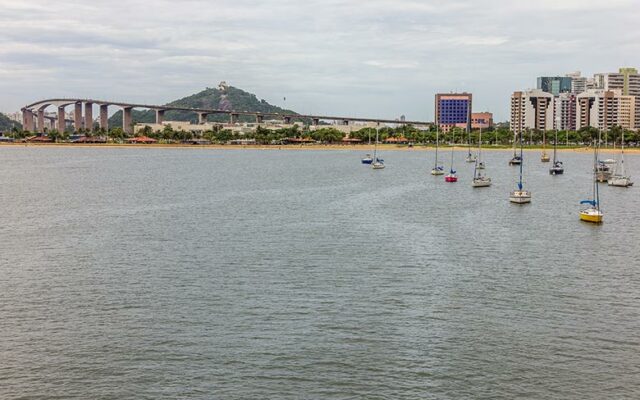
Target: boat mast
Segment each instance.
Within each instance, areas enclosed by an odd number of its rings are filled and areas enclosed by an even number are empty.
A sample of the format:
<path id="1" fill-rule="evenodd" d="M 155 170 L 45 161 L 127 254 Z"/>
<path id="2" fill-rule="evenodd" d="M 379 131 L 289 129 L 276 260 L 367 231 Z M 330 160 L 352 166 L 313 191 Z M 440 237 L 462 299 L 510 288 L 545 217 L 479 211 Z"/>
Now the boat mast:
<path id="1" fill-rule="evenodd" d="M 622 129 L 621 144 L 621 151 L 620 172 L 620 176 L 625 176 L 624 163 L 624 128 Z"/>
<path id="2" fill-rule="evenodd" d="M 378 126 L 376 126 L 376 136 L 374 146 L 374 152 L 373 161 L 374 163 L 377 162 L 377 153 L 378 135 Z"/>
<path id="3" fill-rule="evenodd" d="M 455 139 L 455 128 L 452 128 L 451 133 L 452 131 L 452 139 L 453 145 L 451 151 L 451 160 L 450 169 L 450 173 L 453 174 L 453 163 L 454 157 Z"/>
<path id="4" fill-rule="evenodd" d="M 440 126 L 436 125 L 436 139 L 435 158 L 435 163 L 434 168 L 437 169 L 438 167 L 438 155 L 439 137 L 439 127 Z"/>
<path id="5" fill-rule="evenodd" d="M 523 186 L 522 182 L 523 168 L 523 150 L 522 135 L 522 131 L 520 131 L 520 160 L 519 177 L 519 181 L 518 186 L 519 190 L 522 190 Z"/>
<path id="6" fill-rule="evenodd" d="M 474 179 L 478 178 L 479 177 L 477 173 L 478 167 L 481 162 L 481 153 L 482 133 L 482 128 L 480 127 L 479 135 L 478 154 L 474 167 Z"/>
<path id="7" fill-rule="evenodd" d="M 599 193 L 599 189 L 597 181 L 597 167 L 598 153 L 599 143 L 595 145 L 594 152 L 594 165 L 593 188 L 593 192 L 595 204 L 595 207 L 599 212 L 600 208 Z M 599 132 L 599 138 L 600 136 L 600 130 Z"/>
<path id="8" fill-rule="evenodd" d="M 556 128 L 555 133 L 554 147 L 553 160 L 553 165 L 555 166 L 557 159 L 556 155 L 557 151 L 558 130 Z"/>
<path id="9" fill-rule="evenodd" d="M 469 159 L 472 156 L 471 151 L 471 127 L 470 114 L 471 112 L 470 107 L 467 113 L 466 130 L 467 130 L 468 150 L 468 155 Z"/>

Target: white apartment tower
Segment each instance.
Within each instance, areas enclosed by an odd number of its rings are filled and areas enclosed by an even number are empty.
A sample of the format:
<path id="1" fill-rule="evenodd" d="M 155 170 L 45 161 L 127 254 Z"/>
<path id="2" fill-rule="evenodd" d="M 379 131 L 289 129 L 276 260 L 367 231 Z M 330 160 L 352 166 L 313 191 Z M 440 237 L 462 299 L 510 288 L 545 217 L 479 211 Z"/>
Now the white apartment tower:
<path id="1" fill-rule="evenodd" d="M 576 122 L 577 100 L 575 93 L 561 93 L 560 95 L 554 98 L 554 129 L 563 130 L 576 130 Z"/>
<path id="2" fill-rule="evenodd" d="M 527 91 L 517 91 L 512 94 L 511 99 L 511 128 L 514 132 L 518 133 L 526 129 L 549 130 L 553 129 L 554 125 L 554 110 L 553 106 L 554 100 L 554 96 L 539 89 L 535 89 Z"/>
<path id="3" fill-rule="evenodd" d="M 615 125 L 621 126 L 626 129 L 633 129 L 636 121 L 637 99 L 633 96 L 627 95 L 623 95 L 620 89 L 613 90 L 595 89 L 591 89 L 577 95 L 576 129 L 591 126 L 603 130 L 608 130 Z"/>
<path id="4" fill-rule="evenodd" d="M 633 96 L 635 99 L 635 104 L 633 112 L 633 124 L 629 129 L 640 129 L 640 76 L 636 68 L 620 68 L 618 73 L 600 73 L 594 75 L 595 83 L 597 89 L 602 89 L 608 91 L 619 91 L 620 95 L 625 96 Z"/>

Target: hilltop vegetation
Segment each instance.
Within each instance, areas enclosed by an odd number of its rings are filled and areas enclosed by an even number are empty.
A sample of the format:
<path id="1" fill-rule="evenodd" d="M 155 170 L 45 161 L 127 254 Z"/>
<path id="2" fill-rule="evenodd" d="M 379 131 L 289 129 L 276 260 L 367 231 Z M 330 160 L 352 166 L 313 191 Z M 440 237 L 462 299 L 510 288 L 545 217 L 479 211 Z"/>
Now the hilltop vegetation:
<path id="1" fill-rule="evenodd" d="M 21 130 L 23 126 L 19 123 L 10 119 L 5 115 L 1 113 L 0 114 L 0 132 L 6 132 L 10 131 L 14 128 Z"/>
<path id="2" fill-rule="evenodd" d="M 238 111 L 246 111 L 271 113 L 275 112 L 279 113 L 296 114 L 294 111 L 285 109 L 269 104 L 263 99 L 258 99 L 255 94 L 250 93 L 232 86 L 227 86 L 226 106 L 230 109 Z M 223 92 L 217 88 L 207 88 L 200 92 L 174 101 L 167 104 L 169 106 L 211 109 L 220 109 Z M 166 111 L 164 119 L 168 121 L 190 121 L 194 123 L 198 122 L 195 113 L 176 111 Z M 134 123 L 155 123 L 155 110 L 137 110 L 133 109 L 132 118 Z M 109 127 L 122 126 L 122 111 L 117 111 L 109 120 Z M 228 122 L 228 115 L 208 115 L 207 121 L 212 122 Z M 254 122 L 253 118 L 247 116 L 239 118 L 241 122 Z"/>

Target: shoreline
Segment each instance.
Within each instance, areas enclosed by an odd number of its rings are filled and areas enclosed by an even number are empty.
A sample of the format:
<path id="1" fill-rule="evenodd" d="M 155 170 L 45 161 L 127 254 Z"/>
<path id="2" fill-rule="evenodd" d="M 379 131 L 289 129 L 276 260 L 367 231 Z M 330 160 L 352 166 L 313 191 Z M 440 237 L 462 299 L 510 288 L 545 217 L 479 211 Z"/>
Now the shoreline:
<path id="1" fill-rule="evenodd" d="M 224 150 L 326 150 L 359 151 L 366 153 L 374 152 L 372 146 L 365 144 L 323 144 L 285 145 L 234 145 L 212 144 L 197 145 L 176 143 L 172 144 L 155 144 L 85 143 L 80 144 L 72 143 L 24 143 L 0 143 L 0 147 L 56 147 L 99 148 L 145 148 L 150 149 L 157 148 L 162 149 L 171 148 L 209 149 Z M 405 145 L 387 144 L 379 144 L 378 149 L 384 151 L 433 151 L 436 147 L 432 145 L 416 145 L 409 147 Z M 578 153 L 593 152 L 592 148 L 586 147 L 558 147 L 557 152 L 573 152 Z M 482 151 L 496 151 L 511 152 L 514 148 L 503 146 L 487 146 L 482 148 Z M 543 151 L 542 146 L 523 148 L 524 152 Z M 625 153 L 632 154 L 640 154 L 640 148 L 625 148 Z M 601 148 L 600 151 L 609 152 L 619 152 L 620 148 Z M 454 146 L 454 151 L 467 151 L 469 147 L 463 146 Z M 545 151 L 549 154 L 553 152 L 553 147 L 546 147 Z M 445 151 L 452 150 L 450 146 L 442 146 L 441 150 Z M 472 147 L 472 152 L 475 153 L 477 147 Z"/>

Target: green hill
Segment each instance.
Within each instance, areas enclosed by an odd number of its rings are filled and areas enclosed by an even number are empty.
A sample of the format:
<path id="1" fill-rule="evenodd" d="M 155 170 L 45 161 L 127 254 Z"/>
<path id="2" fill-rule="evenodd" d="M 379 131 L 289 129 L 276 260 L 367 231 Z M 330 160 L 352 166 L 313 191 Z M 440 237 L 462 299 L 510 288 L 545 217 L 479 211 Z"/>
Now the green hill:
<path id="1" fill-rule="evenodd" d="M 10 119 L 5 115 L 1 113 L 0 114 L 0 132 L 7 132 L 11 130 L 14 127 L 21 129 L 22 125 L 19 123 Z"/>
<path id="2" fill-rule="evenodd" d="M 166 104 L 168 106 L 211 109 L 226 109 L 231 110 L 272 113 L 273 112 L 293 114 L 298 114 L 293 111 L 274 106 L 261 99 L 259 100 L 256 95 L 228 85 L 226 88 L 226 100 L 222 99 L 223 92 L 217 88 L 208 88 L 200 92 Z M 197 122 L 197 116 L 195 113 L 176 111 L 165 111 L 165 121 L 186 121 Z M 134 109 L 132 113 L 132 118 L 135 123 L 155 123 L 155 110 L 138 110 Z M 109 127 L 122 127 L 122 111 L 118 111 L 109 118 Z M 226 114 L 219 115 L 213 114 L 208 116 L 207 120 L 210 122 L 228 122 L 229 118 Z M 250 116 L 240 116 L 240 122 L 255 122 L 255 119 Z"/>

